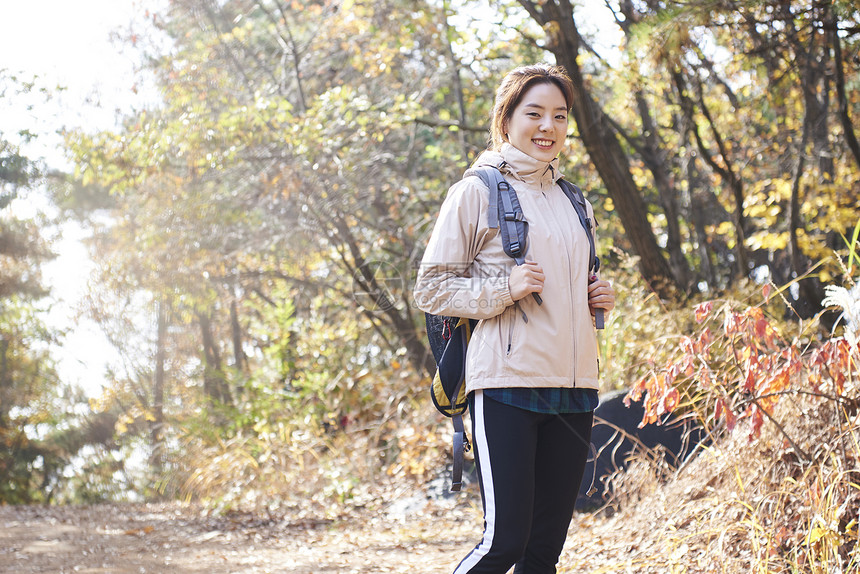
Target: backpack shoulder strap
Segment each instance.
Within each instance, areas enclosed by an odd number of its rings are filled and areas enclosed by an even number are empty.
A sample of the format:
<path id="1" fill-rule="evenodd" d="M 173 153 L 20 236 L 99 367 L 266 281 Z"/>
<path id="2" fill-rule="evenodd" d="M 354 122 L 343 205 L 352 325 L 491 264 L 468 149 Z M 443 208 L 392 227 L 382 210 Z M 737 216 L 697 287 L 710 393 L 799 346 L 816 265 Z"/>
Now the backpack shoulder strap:
<path id="1" fill-rule="evenodd" d="M 487 185 L 489 194 L 488 221 L 488 227 L 500 229 L 504 249 L 507 255 L 515 259 L 517 265 L 521 265 L 525 260 L 526 245 L 528 230 L 528 223 L 525 219 L 515 189 L 507 181 L 498 168 L 488 166 L 473 170 L 474 174 L 478 176 Z"/>
<path id="2" fill-rule="evenodd" d="M 506 180 L 498 167 L 485 166 L 472 171 L 487 185 L 489 194 L 488 221 L 488 228 L 499 228 L 504 251 L 509 256 L 514 259 L 517 265 L 522 265 L 525 261 L 525 256 L 527 249 L 528 224 L 522 211 L 516 191 Z M 542 299 L 538 293 L 533 292 L 532 295 L 537 304 L 542 305 Z M 528 321 L 525 312 L 521 310 L 524 320 Z"/>
<path id="3" fill-rule="evenodd" d="M 499 228 L 499 213 L 498 209 L 499 197 L 499 187 L 502 182 L 506 182 L 500 171 L 494 167 L 484 166 L 485 167 L 476 168 L 471 172 L 480 178 L 484 184 L 488 187 L 489 196 L 489 206 L 487 215 L 488 219 L 488 227 L 492 229 Z"/>
<path id="4" fill-rule="evenodd" d="M 587 211 L 586 202 L 583 193 L 579 187 L 563 179 L 559 179 L 558 183 L 571 202 L 586 233 L 589 243 L 589 274 L 595 274 L 599 271 L 600 265 L 600 259 L 596 255 L 596 251 L 593 230 L 593 222 L 587 215 Z M 604 329 L 604 310 L 599 308 L 595 310 L 595 325 L 597 329 Z"/>
<path id="5" fill-rule="evenodd" d="M 589 242 L 589 271 L 593 273 L 597 272 L 599 268 L 599 260 L 596 256 L 596 251 L 593 232 L 593 224 L 592 219 L 588 217 L 586 203 L 584 196 L 580 188 L 574 184 L 562 178 L 558 180 L 559 185 L 572 204 L 585 231 Z"/>

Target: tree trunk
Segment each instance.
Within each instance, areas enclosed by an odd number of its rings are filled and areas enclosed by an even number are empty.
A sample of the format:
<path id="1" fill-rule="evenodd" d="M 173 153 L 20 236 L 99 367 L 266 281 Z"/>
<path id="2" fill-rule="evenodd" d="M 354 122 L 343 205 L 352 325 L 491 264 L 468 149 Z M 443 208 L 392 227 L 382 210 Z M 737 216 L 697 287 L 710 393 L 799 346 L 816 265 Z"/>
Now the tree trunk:
<path id="1" fill-rule="evenodd" d="M 669 263 L 678 284 L 687 292 L 691 290 L 690 270 L 688 262 L 683 252 L 682 245 L 683 239 L 680 228 L 677 199 L 678 193 L 671 182 L 670 171 L 666 164 L 665 154 L 658 136 L 657 127 L 651 116 L 650 109 L 644 95 L 638 92 L 636 99 L 643 127 L 643 137 L 645 144 L 642 153 L 643 160 L 654 178 L 654 184 L 658 191 L 660 202 L 665 214 L 667 222 L 667 242 L 666 249 L 669 255 Z"/>
<path id="2" fill-rule="evenodd" d="M 804 171 L 804 157 L 801 152 L 798 161 L 797 170 L 793 182 L 789 212 L 790 228 L 789 238 L 790 258 L 793 276 L 799 279 L 798 283 L 799 295 L 795 300 L 794 307 L 800 317 L 807 318 L 814 316 L 821 308 L 821 302 L 824 297 L 823 289 L 817 276 L 804 277 L 808 270 L 809 264 L 807 257 L 801 251 L 798 238 L 798 231 L 803 228 L 800 218 L 800 209 L 801 201 L 800 196 L 801 186 L 800 182 Z"/>
<path id="3" fill-rule="evenodd" d="M 852 121 L 848 111 L 849 107 L 846 95 L 845 82 L 841 44 L 838 33 L 834 30 L 830 31 L 833 53 L 835 76 L 835 84 L 838 107 L 838 116 L 843 129 L 845 139 L 848 146 L 852 153 L 859 169 L 860 167 L 860 144 L 855 133 Z M 835 14 L 831 14 L 831 19 L 835 29 L 837 19 Z"/>
<path id="4" fill-rule="evenodd" d="M 705 142 L 695 116 L 695 104 L 689 93 L 687 82 L 680 68 L 670 71 L 679 99 L 679 103 L 688 123 L 688 130 L 693 136 L 702 157 L 709 167 L 727 183 L 734 199 L 735 209 L 732 217 L 736 236 L 736 254 L 738 275 L 744 277 L 749 274 L 749 259 L 746 247 L 746 222 L 744 214 L 744 194 L 743 183 L 731 161 L 728 149 L 705 102 L 701 82 L 696 85 L 699 110 L 706 120 L 723 163 L 717 161 Z"/>
<path id="5" fill-rule="evenodd" d="M 166 305 L 163 300 L 157 303 L 157 329 L 155 367 L 155 371 L 153 383 L 152 414 L 153 419 L 150 423 L 150 441 L 151 445 L 150 464 L 153 473 L 157 480 L 163 475 L 164 451 L 163 437 L 164 415 L 163 411 L 164 399 L 166 348 L 167 318 Z"/>
<path id="6" fill-rule="evenodd" d="M 780 5 L 784 21 L 790 24 L 787 35 L 796 55 L 797 64 L 800 69 L 799 78 L 805 106 L 804 131 L 812 142 L 818 162 L 819 171 L 825 180 L 833 181 L 834 169 L 833 155 L 830 148 L 828 124 L 829 92 L 829 79 L 826 73 L 830 63 L 830 46 L 823 34 L 814 29 L 810 32 L 808 42 L 804 42 L 796 28 L 794 16 L 789 5 Z M 829 6 L 824 2 L 815 6 L 815 10 L 822 10 L 820 22 L 829 21 Z M 800 153 L 806 153 L 804 148 Z"/>
<path id="7" fill-rule="evenodd" d="M 802 186 L 801 182 L 805 167 L 805 155 L 810 133 L 816 129 L 815 122 L 808 115 L 818 113 L 817 107 L 812 109 L 807 107 L 800 147 L 797 154 L 797 165 L 793 180 L 789 209 L 789 245 L 791 266 L 793 277 L 802 278 L 807 272 L 809 265 L 808 259 L 802 252 L 799 245 L 799 231 L 804 228 L 800 215 L 800 209 L 802 204 L 801 193 Z M 824 297 L 823 289 L 817 277 L 813 276 L 798 280 L 799 295 L 794 306 L 798 314 L 805 318 L 812 317 L 821 307 L 821 302 Z"/>
<path id="8" fill-rule="evenodd" d="M 709 242 L 710 238 L 706 230 L 707 221 L 705 217 L 707 200 L 710 193 L 702 189 L 701 180 L 696 164 L 695 158 L 689 158 L 686 167 L 686 171 L 689 188 L 690 210 L 690 221 L 695 234 L 698 254 L 701 261 L 701 272 L 707 280 L 708 286 L 713 290 L 718 284 L 718 277 L 711 259 L 713 249 Z"/>
<path id="9" fill-rule="evenodd" d="M 197 315 L 202 337 L 204 361 L 203 381 L 204 385 L 204 392 L 209 399 L 225 404 L 232 404 L 232 397 L 227 385 L 221 362 L 220 354 L 212 332 L 211 317 L 206 313 L 198 312 Z"/>
<path id="10" fill-rule="evenodd" d="M 231 301 L 230 308 L 231 330 L 234 355 L 234 368 L 239 372 L 247 372 L 247 359 L 242 347 L 242 332 L 241 325 L 239 320 L 237 304 L 235 296 Z"/>
<path id="11" fill-rule="evenodd" d="M 671 169 L 667 162 L 667 157 L 657 124 L 653 119 L 649 103 L 643 91 L 637 88 L 635 92 L 635 99 L 642 127 L 639 143 L 635 147 L 652 176 L 667 221 L 666 230 L 667 241 L 666 250 L 669 256 L 669 264 L 676 281 L 686 292 L 695 291 L 696 287 L 691 277 L 690 267 L 682 248 L 683 239 L 680 226 L 677 198 L 679 194 L 670 177 Z M 624 17 L 619 23 L 629 43 L 632 39 L 633 33 L 632 26 L 641 19 L 632 2 L 627 0 L 619 3 L 619 8 Z"/>

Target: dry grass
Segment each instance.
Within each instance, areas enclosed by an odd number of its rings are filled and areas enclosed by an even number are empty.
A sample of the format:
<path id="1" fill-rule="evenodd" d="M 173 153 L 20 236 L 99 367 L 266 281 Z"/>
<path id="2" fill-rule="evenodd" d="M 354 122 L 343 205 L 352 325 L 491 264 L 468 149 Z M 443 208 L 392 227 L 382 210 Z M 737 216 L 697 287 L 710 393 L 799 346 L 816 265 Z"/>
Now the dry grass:
<path id="1" fill-rule="evenodd" d="M 860 468 L 858 464 L 858 440 L 860 436 L 860 414 L 854 404 L 836 408 L 832 401 L 800 397 L 781 404 L 774 414 L 805 451 L 812 454 L 812 461 L 801 461 L 782 433 L 769 424 L 758 439 L 751 440 L 742 424 L 731 434 L 704 448 L 697 457 L 665 479 L 667 471 L 644 458 L 634 461 L 627 472 L 613 480 L 617 495 L 603 515 L 588 515 L 575 518 L 559 573 L 655 573 L 713 574 L 806 572 L 823 574 L 860 572 L 858 549 L 858 511 L 860 507 Z"/>

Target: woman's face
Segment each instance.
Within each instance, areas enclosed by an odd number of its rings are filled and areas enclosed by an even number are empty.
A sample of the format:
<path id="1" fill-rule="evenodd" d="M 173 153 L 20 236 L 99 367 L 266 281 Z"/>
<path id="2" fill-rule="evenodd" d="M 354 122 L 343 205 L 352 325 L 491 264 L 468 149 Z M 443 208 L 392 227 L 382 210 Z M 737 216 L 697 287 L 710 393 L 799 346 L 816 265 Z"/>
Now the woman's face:
<path id="1" fill-rule="evenodd" d="M 536 159 L 548 162 L 554 159 L 559 153 L 564 145 L 568 126 L 568 110 L 562 91 L 553 83 L 539 83 L 528 89 L 506 123 L 505 130 L 509 141 L 514 147 Z"/>

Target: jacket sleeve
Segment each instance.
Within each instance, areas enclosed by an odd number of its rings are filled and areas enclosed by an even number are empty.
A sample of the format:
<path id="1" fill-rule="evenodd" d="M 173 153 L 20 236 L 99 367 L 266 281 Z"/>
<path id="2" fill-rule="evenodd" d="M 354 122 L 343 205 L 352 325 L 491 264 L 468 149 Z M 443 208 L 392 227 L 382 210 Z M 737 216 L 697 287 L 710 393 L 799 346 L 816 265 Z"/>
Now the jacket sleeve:
<path id="1" fill-rule="evenodd" d="M 487 242 L 498 236 L 498 232 L 487 227 L 488 191 L 478 177 L 472 176 L 463 179 L 451 187 L 442 206 L 419 268 L 413 295 L 419 308 L 427 313 L 478 319 L 486 319 L 502 313 L 506 307 L 513 304 L 508 284 L 508 267 L 504 265 L 493 266 L 493 271 L 487 272 L 488 265 L 476 266 L 475 262 Z M 479 267 L 485 271 L 478 273 Z"/>

